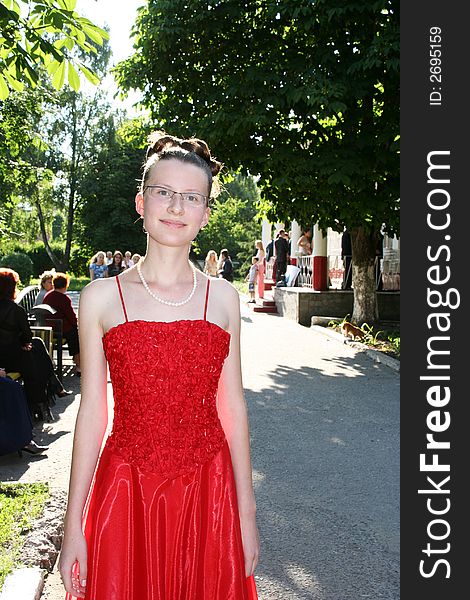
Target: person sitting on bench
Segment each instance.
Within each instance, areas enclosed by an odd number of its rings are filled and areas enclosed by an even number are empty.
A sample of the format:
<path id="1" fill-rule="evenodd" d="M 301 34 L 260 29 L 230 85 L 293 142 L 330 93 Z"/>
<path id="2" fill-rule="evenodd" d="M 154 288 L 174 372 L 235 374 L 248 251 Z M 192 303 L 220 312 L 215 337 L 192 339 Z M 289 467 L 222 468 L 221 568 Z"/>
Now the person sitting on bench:
<path id="1" fill-rule="evenodd" d="M 76 375 L 81 376 L 79 347 L 78 324 L 77 316 L 72 304 L 70 297 L 66 293 L 71 278 L 65 273 L 57 272 L 53 278 L 53 289 L 46 294 L 44 298 L 43 303 L 48 305 L 55 309 L 54 319 L 61 319 L 63 323 L 63 334 L 67 342 L 69 354 L 73 359 Z"/>
<path id="2" fill-rule="evenodd" d="M 38 338 L 33 338 L 26 311 L 14 301 L 17 294 L 18 273 L 12 269 L 0 268 L 0 366 L 4 368 L 6 372 L 20 372 L 24 383 L 25 391 L 32 419 L 38 421 L 51 419 L 50 406 L 53 402 L 53 394 L 63 397 L 69 393 L 65 390 L 55 374 L 51 359 L 42 339 Z"/>

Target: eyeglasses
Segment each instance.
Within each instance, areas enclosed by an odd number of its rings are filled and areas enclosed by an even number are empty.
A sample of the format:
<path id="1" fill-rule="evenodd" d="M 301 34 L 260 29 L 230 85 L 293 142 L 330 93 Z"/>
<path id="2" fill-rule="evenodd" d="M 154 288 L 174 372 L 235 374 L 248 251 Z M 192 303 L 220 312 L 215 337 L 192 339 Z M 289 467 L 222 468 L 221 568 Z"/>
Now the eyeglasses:
<path id="1" fill-rule="evenodd" d="M 168 203 L 173 200 L 175 194 L 179 194 L 182 198 L 183 202 L 186 207 L 197 207 L 204 206 L 208 200 L 208 196 L 206 196 L 197 192 L 178 192 L 159 185 L 149 185 L 144 187 L 143 193 L 145 193 L 148 189 L 150 198 L 157 200 L 163 203 Z"/>

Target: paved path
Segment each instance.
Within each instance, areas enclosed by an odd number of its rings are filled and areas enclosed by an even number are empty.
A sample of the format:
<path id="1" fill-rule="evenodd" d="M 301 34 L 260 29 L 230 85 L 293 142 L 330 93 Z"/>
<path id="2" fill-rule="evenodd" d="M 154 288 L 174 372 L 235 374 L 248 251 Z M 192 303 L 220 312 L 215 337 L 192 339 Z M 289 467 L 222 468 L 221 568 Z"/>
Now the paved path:
<path id="1" fill-rule="evenodd" d="M 387 366 L 377 363 L 351 347 L 276 315 L 254 313 L 242 303 L 242 353 L 245 392 L 249 411 L 255 484 L 261 542 L 261 556 L 256 576 L 260 600 L 361 600 L 399 600 L 399 375 Z M 40 440 L 52 445 L 47 457 L 0 459 L 0 473 L 21 481 L 48 480 L 52 486 L 67 488 L 73 425 L 79 401 L 78 394 L 73 400 L 66 398 L 52 410 L 60 419 L 44 426 Z M 42 600 L 63 600 L 60 583 L 55 572 L 47 581 Z M 67 382 L 79 389 L 76 378 L 68 378 Z"/>

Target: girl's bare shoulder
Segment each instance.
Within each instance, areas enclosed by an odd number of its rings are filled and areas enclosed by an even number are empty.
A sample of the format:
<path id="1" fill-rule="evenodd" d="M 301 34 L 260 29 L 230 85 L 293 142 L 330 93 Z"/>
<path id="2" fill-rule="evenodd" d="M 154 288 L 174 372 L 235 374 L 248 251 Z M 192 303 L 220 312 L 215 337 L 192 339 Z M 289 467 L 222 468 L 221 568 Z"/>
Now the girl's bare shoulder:
<path id="1" fill-rule="evenodd" d="M 216 278 L 210 277 L 210 304 L 215 312 L 219 314 L 219 320 L 228 324 L 231 324 L 238 321 L 240 317 L 240 300 L 238 291 L 232 283 L 222 278 Z"/>
<path id="2" fill-rule="evenodd" d="M 80 312 L 92 311 L 97 315 L 102 315 L 107 311 L 112 310 L 119 298 L 117 282 L 115 277 L 96 279 L 87 284 L 80 293 L 80 301 L 79 306 Z"/>

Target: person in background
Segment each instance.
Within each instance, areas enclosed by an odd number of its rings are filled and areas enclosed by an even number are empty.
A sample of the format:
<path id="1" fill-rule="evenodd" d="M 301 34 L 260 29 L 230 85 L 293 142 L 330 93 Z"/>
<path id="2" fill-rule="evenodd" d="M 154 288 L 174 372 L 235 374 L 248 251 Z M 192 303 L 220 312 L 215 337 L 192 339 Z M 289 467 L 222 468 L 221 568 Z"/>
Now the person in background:
<path id="1" fill-rule="evenodd" d="M 352 250 L 351 237 L 349 231 L 345 228 L 342 235 L 341 240 L 341 257 L 343 261 L 343 266 L 344 268 L 342 285 L 341 286 L 343 290 L 352 290 Z"/>
<path id="2" fill-rule="evenodd" d="M 286 273 L 287 265 L 289 257 L 289 250 L 288 235 L 283 228 L 278 233 L 277 237 L 274 243 L 275 253 L 275 257 L 276 273 L 275 277 L 276 283 L 282 281 L 283 277 Z"/>
<path id="3" fill-rule="evenodd" d="M 377 291 L 381 291 L 383 288 L 382 270 L 381 272 L 383 253 L 383 246 L 384 236 L 380 231 L 377 236 L 375 265 L 374 272 L 375 270 L 375 282 Z"/>
<path id="4" fill-rule="evenodd" d="M 266 252 L 264 248 L 262 240 L 256 240 L 255 245 L 257 251 L 256 256 L 258 260 L 257 264 L 258 266 L 257 276 L 258 296 L 261 300 L 264 298 L 265 285 L 264 284 L 265 279 L 266 261 Z"/>
<path id="5" fill-rule="evenodd" d="M 212 277 L 217 277 L 218 271 L 218 264 L 217 255 L 215 250 L 209 250 L 206 256 L 204 267 L 204 273 Z"/>
<path id="6" fill-rule="evenodd" d="M 124 255 L 124 257 L 122 265 L 124 269 L 126 269 L 131 267 L 135 264 L 134 263 L 131 257 L 131 253 L 130 251 L 126 251 Z"/>
<path id="7" fill-rule="evenodd" d="M 67 341 L 69 354 L 72 358 L 75 365 L 75 374 L 79 377 L 81 373 L 80 366 L 80 358 L 78 328 L 78 319 L 72 304 L 71 298 L 67 295 L 67 290 L 70 280 L 69 275 L 58 272 L 53 279 L 53 285 L 54 289 L 47 293 L 44 299 L 44 303 L 49 305 L 57 311 L 54 315 L 54 319 L 61 319 L 63 323 L 62 327 L 63 335 Z"/>
<path id="8" fill-rule="evenodd" d="M 0 366 L 0 455 L 6 455 L 17 451 L 21 455 L 23 451 L 33 455 L 42 453 L 48 450 L 48 446 L 41 446 L 37 444 L 33 438 L 33 423 L 23 387 L 19 382 L 11 380 L 7 375 L 4 368 Z"/>
<path id="9" fill-rule="evenodd" d="M 112 251 L 107 251 L 106 254 L 106 261 L 105 261 L 108 266 L 113 262 L 113 255 Z"/>
<path id="10" fill-rule="evenodd" d="M 270 240 L 270 241 L 266 246 L 265 253 L 266 251 L 266 258 L 265 256 L 267 263 L 274 255 L 274 240 Z"/>
<path id="11" fill-rule="evenodd" d="M 249 271 L 245 279 L 248 283 L 248 287 L 250 298 L 249 303 L 256 303 L 255 294 L 255 288 L 258 276 L 258 267 L 259 269 L 258 259 L 255 255 L 252 258 L 252 263 L 250 267 Z"/>
<path id="12" fill-rule="evenodd" d="M 233 275 L 233 264 L 230 257 L 227 249 L 222 249 L 220 253 L 219 262 L 220 267 L 218 271 L 219 278 L 223 278 L 232 283 L 234 278 Z"/>
<path id="13" fill-rule="evenodd" d="M 108 267 L 106 263 L 105 256 L 104 252 L 98 251 L 94 256 L 89 267 L 90 276 L 90 280 L 99 279 L 106 277 L 108 277 Z"/>
<path id="14" fill-rule="evenodd" d="M 39 287 L 39 292 L 35 299 L 34 306 L 36 306 L 42 303 L 44 298 L 45 294 L 53 288 L 52 280 L 55 273 L 55 269 L 49 271 L 45 271 L 40 275 L 38 287 Z"/>
<path id="15" fill-rule="evenodd" d="M 122 266 L 123 260 L 123 256 L 120 251 L 116 250 L 113 256 L 113 261 L 108 267 L 108 277 L 113 277 L 120 274 L 124 270 Z"/>
<path id="16" fill-rule="evenodd" d="M 141 257 L 141 255 L 137 253 L 134 253 L 131 258 L 134 265 L 135 265 L 140 261 Z"/>
<path id="17" fill-rule="evenodd" d="M 312 254 L 312 245 L 311 241 L 312 237 L 312 232 L 310 228 L 302 229 L 302 234 L 297 242 L 297 245 L 299 253 L 304 256 Z"/>
<path id="18" fill-rule="evenodd" d="M 23 307 L 15 303 L 19 276 L 17 272 L 7 268 L 0 268 L 0 365 L 8 372 L 21 372 L 31 417 L 36 421 L 47 420 L 53 420 L 50 411 L 54 393 L 61 398 L 71 393 L 65 390 L 55 374 L 51 358 L 41 338 L 33 337 L 29 324 L 27 314 Z"/>

